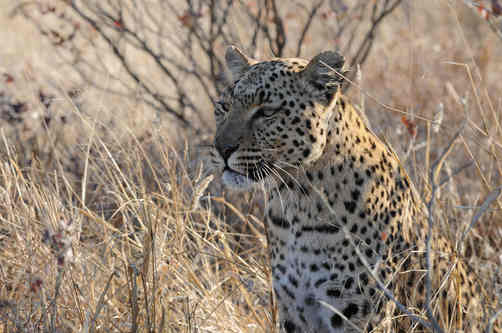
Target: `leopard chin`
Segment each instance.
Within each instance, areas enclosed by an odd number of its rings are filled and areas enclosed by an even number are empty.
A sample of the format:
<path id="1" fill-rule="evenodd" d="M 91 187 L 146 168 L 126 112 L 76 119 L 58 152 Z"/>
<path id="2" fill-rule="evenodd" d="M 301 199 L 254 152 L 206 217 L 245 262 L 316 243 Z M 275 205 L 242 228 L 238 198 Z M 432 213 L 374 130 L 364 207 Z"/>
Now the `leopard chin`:
<path id="1" fill-rule="evenodd" d="M 255 187 L 255 186 L 260 183 L 245 175 L 235 171 L 227 167 L 223 172 L 222 179 L 224 184 L 230 188 L 234 190 L 241 191 L 247 191 Z"/>

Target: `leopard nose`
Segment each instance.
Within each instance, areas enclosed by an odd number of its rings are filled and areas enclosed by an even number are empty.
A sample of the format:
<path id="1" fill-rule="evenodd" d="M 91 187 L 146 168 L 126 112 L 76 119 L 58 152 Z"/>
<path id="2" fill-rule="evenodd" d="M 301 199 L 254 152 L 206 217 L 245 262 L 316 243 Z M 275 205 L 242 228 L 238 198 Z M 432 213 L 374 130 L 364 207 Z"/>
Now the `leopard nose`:
<path id="1" fill-rule="evenodd" d="M 224 160 L 226 162 L 232 153 L 238 149 L 239 145 L 238 143 L 226 143 L 218 144 L 217 142 L 216 147 L 217 149 L 220 154 Z"/>

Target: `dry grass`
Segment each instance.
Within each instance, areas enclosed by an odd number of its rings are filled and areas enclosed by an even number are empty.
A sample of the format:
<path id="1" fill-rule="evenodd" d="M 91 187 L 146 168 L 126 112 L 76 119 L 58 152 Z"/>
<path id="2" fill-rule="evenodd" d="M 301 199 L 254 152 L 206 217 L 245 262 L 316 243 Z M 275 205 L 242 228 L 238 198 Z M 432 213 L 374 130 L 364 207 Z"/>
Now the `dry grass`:
<path id="1" fill-rule="evenodd" d="M 0 289 L 2 328 L 5 332 L 48 329 L 53 331 L 130 331 L 134 329 L 160 331 L 204 332 L 243 331 L 266 331 L 271 321 L 268 309 L 268 278 L 261 221 L 238 214 L 252 232 L 240 233 L 232 229 L 219 211 L 234 208 L 221 197 L 211 197 L 204 191 L 212 176 L 204 178 L 200 172 L 190 172 L 183 166 L 189 162 L 166 146 L 154 145 L 155 153 L 147 153 L 139 142 L 130 142 L 127 151 L 104 146 L 98 139 L 91 154 L 82 153 L 87 170 L 82 186 L 87 192 L 74 193 L 79 187 L 61 170 L 46 171 L 34 168 L 22 170 L 12 155 L 6 156 L 0 170 L 2 187 L 1 212 L 2 237 L 1 272 L 2 285 Z"/>
<path id="2" fill-rule="evenodd" d="M 172 127 L 154 122 L 133 104 L 95 92 L 89 92 L 82 97 L 82 105 L 62 92 L 54 105 L 71 120 L 34 128 L 27 121 L 10 128 L 0 121 L 0 332 L 268 332 L 272 330 L 275 315 L 270 296 L 270 285 L 259 193 L 247 194 L 226 193 L 216 177 L 213 181 L 201 166 L 196 146 L 207 138 L 180 138 L 167 131 Z M 478 221 L 463 243 L 462 252 L 489 289 L 500 288 L 502 273 L 496 269 L 502 262 L 502 202 L 489 194 L 501 186 L 502 158 L 501 42 L 470 11 L 446 1 L 427 1 L 407 3 L 408 9 L 396 12 L 379 33 L 375 49 L 350 93 L 370 120 L 373 128 L 399 151 L 425 200 L 430 200 L 431 188 L 428 170 L 463 123 L 463 128 L 438 177 L 441 186 L 437 188 L 434 211 L 437 224 L 455 243 L 473 220 Z M 9 87 L 17 97 L 30 99 L 35 113 L 43 109 L 36 100 L 37 89 L 26 73 L 27 59 L 20 63 L 8 59 L 14 73 L 21 73 L 15 87 Z M 47 60 L 38 65 L 30 63 L 30 72 L 55 72 L 55 64 Z M 308 57 L 324 47 L 310 34 L 311 48 L 304 52 Z M 432 126 L 440 109 L 444 108 L 441 125 Z M 58 77 L 57 83 L 69 90 L 73 84 Z M 492 199 L 491 205 L 483 205 L 486 198 Z"/>

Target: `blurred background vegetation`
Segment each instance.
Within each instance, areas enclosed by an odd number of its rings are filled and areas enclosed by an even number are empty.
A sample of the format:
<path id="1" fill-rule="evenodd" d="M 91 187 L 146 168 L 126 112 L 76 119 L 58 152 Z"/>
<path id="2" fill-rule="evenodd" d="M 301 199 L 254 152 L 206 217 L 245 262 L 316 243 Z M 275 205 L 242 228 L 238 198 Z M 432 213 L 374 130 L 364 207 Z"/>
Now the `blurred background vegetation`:
<path id="1" fill-rule="evenodd" d="M 466 239 L 462 252 L 491 290 L 500 290 L 502 279 L 498 267 L 502 262 L 502 202 L 492 196 L 501 187 L 502 155 L 501 100 L 502 82 L 502 9 L 498 1 L 402 0 L 323 0 L 301 1 L 256 0 L 154 0 L 18 1 L 0 0 L 1 41 L 0 69 L 0 332 L 271 332 L 276 316 L 271 295 L 262 217 L 261 193 L 236 194 L 228 191 L 205 169 L 204 156 L 215 129 L 212 104 L 228 80 L 223 60 L 224 49 L 233 43 L 258 60 L 276 57 L 310 57 L 324 50 L 337 50 L 345 56 L 350 67 L 345 91 L 369 120 L 374 131 L 395 148 L 425 199 L 430 199 L 429 168 L 454 135 L 460 134 L 443 168 L 442 179 L 447 179 L 436 194 L 435 219 L 454 243 L 476 218 L 477 224 Z"/>

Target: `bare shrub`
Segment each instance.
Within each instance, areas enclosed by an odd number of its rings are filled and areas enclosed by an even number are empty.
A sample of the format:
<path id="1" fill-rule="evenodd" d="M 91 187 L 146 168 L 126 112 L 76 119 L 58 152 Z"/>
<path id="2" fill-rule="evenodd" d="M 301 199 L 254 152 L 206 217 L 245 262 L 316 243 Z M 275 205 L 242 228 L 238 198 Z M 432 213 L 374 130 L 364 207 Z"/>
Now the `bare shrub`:
<path id="1" fill-rule="evenodd" d="M 85 1 L 24 3 L 14 9 L 14 14 L 22 15 L 36 26 L 42 36 L 49 39 L 58 55 L 79 77 L 86 86 L 118 95 L 144 104 L 150 108 L 167 114 L 176 121 L 176 125 L 199 132 L 211 132 L 212 126 L 207 107 L 221 91 L 226 81 L 222 59 L 223 49 L 231 43 L 236 43 L 257 56 L 268 55 L 282 56 L 286 54 L 302 56 L 307 48 L 316 50 L 319 46 L 340 49 L 351 61 L 351 65 L 364 64 L 371 50 L 379 27 L 386 17 L 400 4 L 402 0 L 372 2 L 356 0 L 349 7 L 342 1 L 331 1 L 319 0 L 309 3 L 298 2 L 286 3 L 273 0 L 243 1 L 192 1 L 170 2 L 163 1 L 133 2 L 114 0 L 101 1 Z M 317 33 L 322 38 L 313 38 L 312 29 Z"/>

